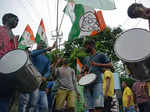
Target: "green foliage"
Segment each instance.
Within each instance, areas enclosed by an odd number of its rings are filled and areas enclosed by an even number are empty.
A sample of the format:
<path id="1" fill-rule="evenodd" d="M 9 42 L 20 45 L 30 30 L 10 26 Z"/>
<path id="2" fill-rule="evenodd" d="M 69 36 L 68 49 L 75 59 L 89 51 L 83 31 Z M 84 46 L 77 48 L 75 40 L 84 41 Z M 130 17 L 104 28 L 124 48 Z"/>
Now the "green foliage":
<path id="1" fill-rule="evenodd" d="M 122 76 L 121 78 L 120 76 L 121 85 L 124 80 L 128 85 L 130 87 L 130 89 L 135 81 L 128 77 L 128 78 L 124 76 Z"/>
<path id="2" fill-rule="evenodd" d="M 118 57 L 117 58 L 114 52 L 114 49 L 113 49 L 115 42 L 117 38 L 117 35 L 121 33 L 122 31 L 122 29 L 120 28 L 116 28 L 112 29 L 108 27 L 103 31 L 98 34 L 98 35 L 90 37 L 90 36 L 86 38 L 90 39 L 91 38 L 95 40 L 96 42 L 96 49 L 98 52 L 102 52 L 106 54 L 109 58 L 111 58 L 112 61 L 117 61 L 119 60 Z"/>
<path id="3" fill-rule="evenodd" d="M 98 52 L 102 52 L 106 54 L 111 60 L 112 62 L 116 62 L 120 60 L 116 57 L 116 56 L 114 52 L 114 51 L 113 47 L 116 39 L 117 39 L 117 35 L 122 32 L 122 29 L 120 28 L 116 28 L 112 29 L 107 27 L 105 30 L 99 33 L 95 36 L 89 36 L 85 38 L 79 38 L 74 40 L 70 42 L 65 42 L 64 47 L 65 47 L 64 49 L 60 51 L 57 51 L 57 53 L 59 52 L 59 54 L 61 57 L 65 57 L 68 58 L 71 66 L 72 67 L 76 69 L 76 59 L 79 58 L 81 60 L 83 60 L 86 55 L 87 57 L 87 55 L 84 51 L 83 45 L 86 40 L 90 39 L 94 39 L 96 42 L 96 49 Z M 56 50 L 52 52 L 52 55 L 53 61 L 56 60 L 57 60 L 56 52 Z"/>

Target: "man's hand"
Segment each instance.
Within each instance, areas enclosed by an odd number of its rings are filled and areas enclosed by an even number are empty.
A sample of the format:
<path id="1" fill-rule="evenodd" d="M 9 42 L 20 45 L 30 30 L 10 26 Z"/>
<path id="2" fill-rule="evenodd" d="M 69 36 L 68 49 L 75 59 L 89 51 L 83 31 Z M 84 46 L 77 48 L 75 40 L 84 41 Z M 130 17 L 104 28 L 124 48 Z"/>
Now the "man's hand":
<path id="1" fill-rule="evenodd" d="M 91 65 L 94 66 L 98 66 L 96 65 L 98 64 L 93 61 L 91 61 Z"/>
<path id="2" fill-rule="evenodd" d="M 45 90 L 46 94 L 50 93 L 49 92 L 49 89 L 47 87 Z"/>
<path id="3" fill-rule="evenodd" d="M 47 51 L 51 51 L 52 49 L 56 47 L 56 43 L 55 41 L 52 47 L 50 47 L 46 48 Z"/>
<path id="4" fill-rule="evenodd" d="M 108 97 L 107 93 L 104 93 L 104 97 L 107 98 Z"/>
<path id="5" fill-rule="evenodd" d="M 128 103 L 126 109 L 127 110 L 128 110 L 130 105 Z"/>
<path id="6" fill-rule="evenodd" d="M 82 75 L 82 74 L 78 75 L 77 76 L 77 82 L 81 79 Z"/>

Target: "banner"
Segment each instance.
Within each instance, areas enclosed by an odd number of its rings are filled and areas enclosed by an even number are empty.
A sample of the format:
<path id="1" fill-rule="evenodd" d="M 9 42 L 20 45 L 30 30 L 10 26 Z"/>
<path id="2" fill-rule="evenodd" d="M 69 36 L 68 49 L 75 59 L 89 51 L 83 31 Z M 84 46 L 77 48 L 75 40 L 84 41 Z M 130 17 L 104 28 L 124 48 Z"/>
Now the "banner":
<path id="1" fill-rule="evenodd" d="M 69 15 L 70 18 L 73 24 L 69 34 L 68 41 L 71 41 L 75 39 L 84 37 L 86 36 L 95 35 L 99 32 L 101 31 L 106 27 L 103 16 L 102 17 L 102 12 L 100 11 L 96 12 L 95 10 L 91 9 L 80 4 L 75 4 L 71 2 L 69 2 L 67 6 L 66 6 L 64 11 L 65 11 L 67 15 Z M 103 27 L 101 30 L 100 28 L 103 26 Z"/>

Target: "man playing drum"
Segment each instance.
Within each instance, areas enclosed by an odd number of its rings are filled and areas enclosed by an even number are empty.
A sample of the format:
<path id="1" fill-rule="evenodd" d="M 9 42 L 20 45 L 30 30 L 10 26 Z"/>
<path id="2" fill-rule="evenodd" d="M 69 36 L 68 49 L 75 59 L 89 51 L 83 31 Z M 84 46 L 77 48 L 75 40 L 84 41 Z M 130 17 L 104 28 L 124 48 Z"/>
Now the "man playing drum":
<path id="1" fill-rule="evenodd" d="M 33 64 L 40 73 L 41 73 L 42 77 L 42 83 L 40 87 L 40 88 L 37 89 L 30 94 L 26 95 L 28 94 L 22 94 L 20 95 L 19 104 L 20 104 L 19 107 L 19 112 L 26 112 L 30 111 L 39 112 L 48 112 L 48 103 L 46 91 L 47 85 L 47 78 L 49 78 L 50 74 L 50 63 L 49 59 L 45 56 L 46 51 L 50 51 L 54 48 L 55 48 L 56 43 L 54 43 L 52 47 L 48 47 L 48 49 L 46 43 L 42 40 L 41 39 L 37 46 L 37 49 L 32 51 L 31 50 L 30 57 Z"/>
<path id="2" fill-rule="evenodd" d="M 5 14 L 2 18 L 2 22 L 4 26 L 0 26 L 0 58 L 4 55 L 10 51 L 15 49 L 16 47 L 17 49 L 18 44 L 17 39 L 18 41 L 18 37 L 13 34 L 12 29 L 16 28 L 16 27 L 18 23 L 18 17 L 16 15 L 9 13 Z M 7 88 L 6 83 L 8 86 L 8 82 L 7 84 L 6 81 L 7 79 L 2 78 L 4 77 L 1 73 L 0 76 L 0 90 L 1 88 L 0 95 L 0 112 L 8 112 L 8 105 L 13 94 L 13 89 Z"/>
<path id="3" fill-rule="evenodd" d="M 112 67 L 112 65 L 108 59 L 104 54 L 98 54 L 96 51 L 96 47 L 95 49 L 96 45 L 95 47 L 96 44 L 94 40 L 87 40 L 84 45 L 85 51 L 90 54 L 90 58 L 86 60 L 85 59 L 85 63 L 87 63 L 89 70 L 90 73 L 92 73 L 96 74 L 96 80 L 92 83 L 84 87 L 84 95 L 85 99 L 86 107 L 89 111 L 90 112 L 102 112 L 102 110 L 104 106 L 104 99 L 102 85 L 103 81 L 102 83 L 102 67 Z"/>

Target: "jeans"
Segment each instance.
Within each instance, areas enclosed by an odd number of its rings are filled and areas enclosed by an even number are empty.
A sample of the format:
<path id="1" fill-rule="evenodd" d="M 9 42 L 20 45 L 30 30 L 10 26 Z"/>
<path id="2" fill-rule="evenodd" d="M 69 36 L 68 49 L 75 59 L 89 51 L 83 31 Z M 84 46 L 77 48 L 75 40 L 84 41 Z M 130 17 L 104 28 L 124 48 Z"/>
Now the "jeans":
<path id="1" fill-rule="evenodd" d="M 39 91 L 38 100 L 38 104 L 36 110 L 36 112 L 48 112 L 48 104 L 47 95 L 45 91 Z"/>
<path id="2" fill-rule="evenodd" d="M 103 93 L 102 89 L 103 91 L 102 87 L 102 83 L 94 83 L 90 85 L 84 87 L 84 95 L 86 107 L 86 109 L 95 109 L 97 106 L 97 108 L 100 107 L 104 107 L 104 98 Z"/>
<path id="3" fill-rule="evenodd" d="M 149 112 L 150 110 L 150 101 L 146 102 L 138 104 L 138 105 L 140 112 Z"/>
<path id="4" fill-rule="evenodd" d="M 31 93 L 22 93 L 19 97 L 19 107 L 18 112 L 36 112 L 36 109 L 38 101 L 39 89 L 37 89 Z"/>
<path id="5" fill-rule="evenodd" d="M 9 108 L 9 104 L 12 96 L 13 96 L 13 93 L 14 89 L 12 89 L 16 86 L 14 86 L 15 84 L 10 82 L 10 79 L 12 78 L 8 77 L 4 77 L 5 75 L 4 74 L 0 74 L 0 112 L 8 112 Z"/>
<path id="6" fill-rule="evenodd" d="M 112 97 L 108 97 L 110 96 L 104 98 L 104 111 L 107 112 L 111 112 L 112 104 Z"/>
<path id="7" fill-rule="evenodd" d="M 0 112 L 8 112 L 8 109 L 9 105 L 8 107 L 10 98 L 0 98 Z"/>
<path id="8" fill-rule="evenodd" d="M 130 106 L 127 111 L 126 107 L 123 107 L 124 112 L 136 112 L 135 108 L 133 107 L 135 106 Z"/>
<path id="9" fill-rule="evenodd" d="M 50 92 L 48 96 L 47 94 L 48 102 L 48 104 L 49 112 L 52 112 L 53 105 L 55 94 L 52 92 Z"/>

